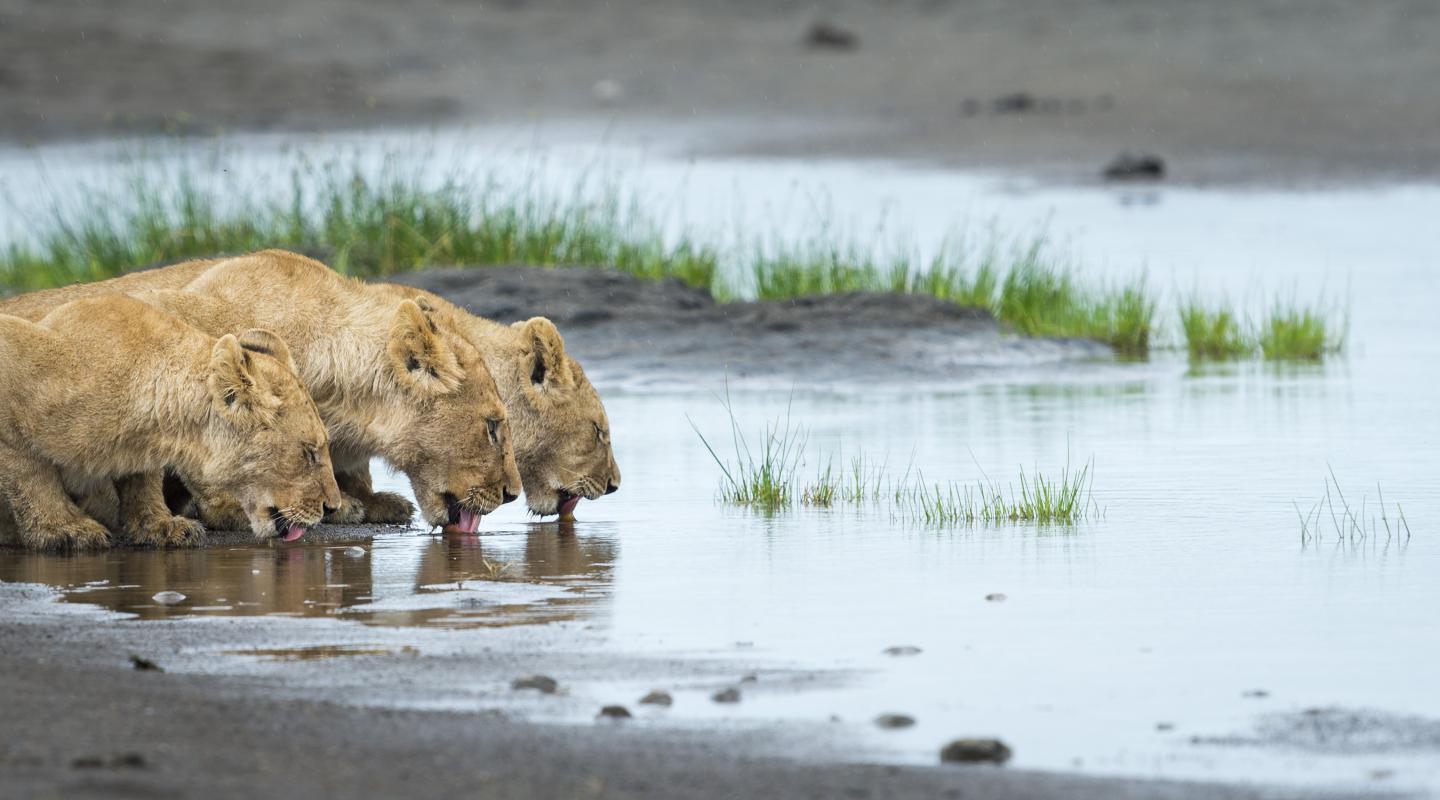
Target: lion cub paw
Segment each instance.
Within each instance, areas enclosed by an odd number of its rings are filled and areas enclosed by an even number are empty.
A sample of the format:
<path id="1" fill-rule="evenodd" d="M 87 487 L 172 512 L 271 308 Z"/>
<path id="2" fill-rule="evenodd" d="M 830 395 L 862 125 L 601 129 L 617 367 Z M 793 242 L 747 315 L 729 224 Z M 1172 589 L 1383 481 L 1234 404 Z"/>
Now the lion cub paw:
<path id="1" fill-rule="evenodd" d="M 178 516 L 153 519 L 132 527 L 129 531 L 130 539 L 134 544 L 159 548 L 168 547 L 191 547 L 203 544 L 205 537 L 205 527 L 197 521 Z"/>
<path id="2" fill-rule="evenodd" d="M 111 545 L 111 536 L 109 530 L 99 523 L 91 519 L 79 518 L 60 523 L 46 526 L 43 533 L 29 538 L 29 543 L 33 548 L 43 550 L 87 550 L 107 548 Z"/>
<path id="3" fill-rule="evenodd" d="M 415 506 L 401 495 L 387 492 L 380 492 L 372 495 L 365 500 L 365 521 L 371 523 L 403 524 L 410 522 L 415 513 Z"/>
<path id="4" fill-rule="evenodd" d="M 366 508 L 360 500 L 348 494 L 342 494 L 342 501 L 339 508 L 326 514 L 322 521 L 331 524 L 358 524 L 366 521 Z"/>

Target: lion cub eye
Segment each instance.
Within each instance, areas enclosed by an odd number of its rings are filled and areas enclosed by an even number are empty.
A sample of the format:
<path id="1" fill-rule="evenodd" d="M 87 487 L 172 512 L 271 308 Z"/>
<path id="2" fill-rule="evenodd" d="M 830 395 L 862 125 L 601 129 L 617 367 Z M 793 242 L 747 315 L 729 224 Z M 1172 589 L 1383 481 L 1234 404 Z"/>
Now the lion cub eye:
<path id="1" fill-rule="evenodd" d="M 601 427 L 599 423 L 592 423 L 595 430 L 596 436 L 599 441 L 604 442 L 608 437 L 608 431 Z"/>
<path id="2" fill-rule="evenodd" d="M 500 419 L 488 418 L 485 420 L 490 441 L 495 444 L 499 444 L 500 430 Z"/>
<path id="3" fill-rule="evenodd" d="M 319 452 L 317 448 L 305 444 L 302 448 L 304 452 L 307 461 L 311 464 L 319 464 Z"/>

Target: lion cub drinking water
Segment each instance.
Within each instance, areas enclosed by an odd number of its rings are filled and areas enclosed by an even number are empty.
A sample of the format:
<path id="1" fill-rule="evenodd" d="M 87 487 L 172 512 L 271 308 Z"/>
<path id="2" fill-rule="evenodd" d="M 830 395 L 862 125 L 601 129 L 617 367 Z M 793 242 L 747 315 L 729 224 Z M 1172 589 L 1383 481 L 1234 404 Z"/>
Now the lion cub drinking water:
<path id="1" fill-rule="evenodd" d="M 118 496 L 120 530 L 136 543 L 156 545 L 195 544 L 204 530 L 195 522 L 170 515 L 158 476 L 166 466 L 192 474 L 237 496 L 252 531 L 260 538 L 297 538 L 341 500 L 333 475 L 326 430 L 311 399 L 297 377 L 286 344 L 263 329 L 214 338 L 157 309 L 125 296 L 112 295 L 66 303 L 34 323 L 0 314 L 0 498 L 22 544 L 33 549 L 95 548 L 109 545 L 112 533 L 71 499 L 101 492 L 111 480 Z"/>

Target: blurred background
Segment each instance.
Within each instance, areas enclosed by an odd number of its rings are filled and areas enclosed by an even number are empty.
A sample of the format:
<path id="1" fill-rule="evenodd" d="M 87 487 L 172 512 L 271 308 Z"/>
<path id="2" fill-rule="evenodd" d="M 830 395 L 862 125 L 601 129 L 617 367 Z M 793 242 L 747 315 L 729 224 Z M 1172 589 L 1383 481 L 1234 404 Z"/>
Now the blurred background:
<path id="1" fill-rule="evenodd" d="M 961 165 L 1017 166 L 1070 178 L 1095 178 L 1123 152 L 1163 159 L 1168 179 L 1198 182 L 1353 180 L 1434 175 L 1440 160 L 1439 5 L 1421 0 L 1217 0 L 1201 3 L 1178 0 L 974 0 L 686 1 L 440 0 L 237 0 L 230 2 L 2 0 L 0 12 L 0 137 L 30 143 L 114 133 L 298 130 L 581 119 L 712 122 L 698 147 L 754 153 L 919 157 Z"/>

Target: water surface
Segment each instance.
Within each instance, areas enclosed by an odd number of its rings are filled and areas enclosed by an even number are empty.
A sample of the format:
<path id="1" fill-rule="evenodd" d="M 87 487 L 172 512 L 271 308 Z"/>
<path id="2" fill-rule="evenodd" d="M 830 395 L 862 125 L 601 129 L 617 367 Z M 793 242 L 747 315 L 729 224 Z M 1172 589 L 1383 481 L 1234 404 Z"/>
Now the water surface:
<path id="1" fill-rule="evenodd" d="M 1341 708 L 1440 718 L 1440 698 L 1427 667 L 1440 656 L 1434 610 L 1440 606 L 1440 454 L 1434 365 L 1440 361 L 1440 240 L 1426 235 L 1440 192 L 1428 186 L 1298 193 L 1038 187 L 997 177 L 883 164 L 674 160 L 666 150 L 614 146 L 605 153 L 648 193 L 684 210 L 685 224 L 719 232 L 764 218 L 785 236 L 807 237 L 805 203 L 822 196 L 829 216 L 863 231 L 882 221 L 931 249 L 961 220 L 991 219 L 1013 231 L 1042 223 L 1097 276 L 1146 272 L 1169 304 L 1193 287 L 1255 306 L 1278 294 L 1344 299 L 1351 324 L 1349 353 L 1321 364 L 1191 364 L 1178 354 L 1055 372 L 995 369 L 945 387 L 796 381 L 782 391 L 732 391 L 735 414 L 751 437 L 787 412 L 809 431 L 805 476 L 859 451 L 899 472 L 909 465 L 938 480 L 1015 482 L 1020 471 L 1092 462 L 1099 518 L 1072 526 L 998 525 L 934 528 L 899 520 L 884 506 L 759 514 L 716 502 L 718 471 L 689 425 L 723 442 L 729 422 L 717 399 L 725 376 L 703 375 L 671 391 L 601 384 L 626 482 L 620 494 L 581 506 L 574 527 L 532 523 L 517 503 L 486 519 L 482 537 L 441 538 L 418 531 L 384 534 L 371 542 L 160 553 L 122 552 L 65 557 L 5 554 L 0 579 L 54 584 L 67 601 L 96 604 L 148 620 L 190 615 L 299 615 L 367 626 L 435 629 L 480 638 L 494 625 L 583 625 L 616 651 L 689 658 L 747 658 L 843 673 L 846 679 L 803 691 L 743 687 L 741 704 L 679 703 L 667 713 L 678 723 L 731 719 L 844 720 L 866 741 L 860 757 L 929 762 L 950 737 L 999 735 L 1015 749 L 1015 766 L 1138 775 L 1440 789 L 1435 749 L 1378 738 L 1332 750 L 1290 743 L 1212 744 L 1312 709 Z M 1351 504 L 1373 513 L 1382 487 L 1392 532 L 1337 537 L 1326 513 L 1315 536 L 1304 537 L 1297 516 L 1322 498 L 1332 469 Z M 594 163 L 594 149 L 559 143 L 524 167 L 561 186 Z M 443 144 L 503 171 L 496 153 L 535 152 L 535 147 L 457 135 Z M 236 157 L 278 169 L 281 147 L 258 139 Z M 867 722 L 884 711 L 916 716 L 915 728 L 882 733 Z M 378 136 L 343 141 L 368 153 L 389 146 Z M 176 606 L 152 600 L 162 589 L 188 595 Z M 895 645 L 919 647 L 912 657 L 884 655 Z M 1401 504 L 1411 532 L 1398 533 L 1395 503 Z"/>

